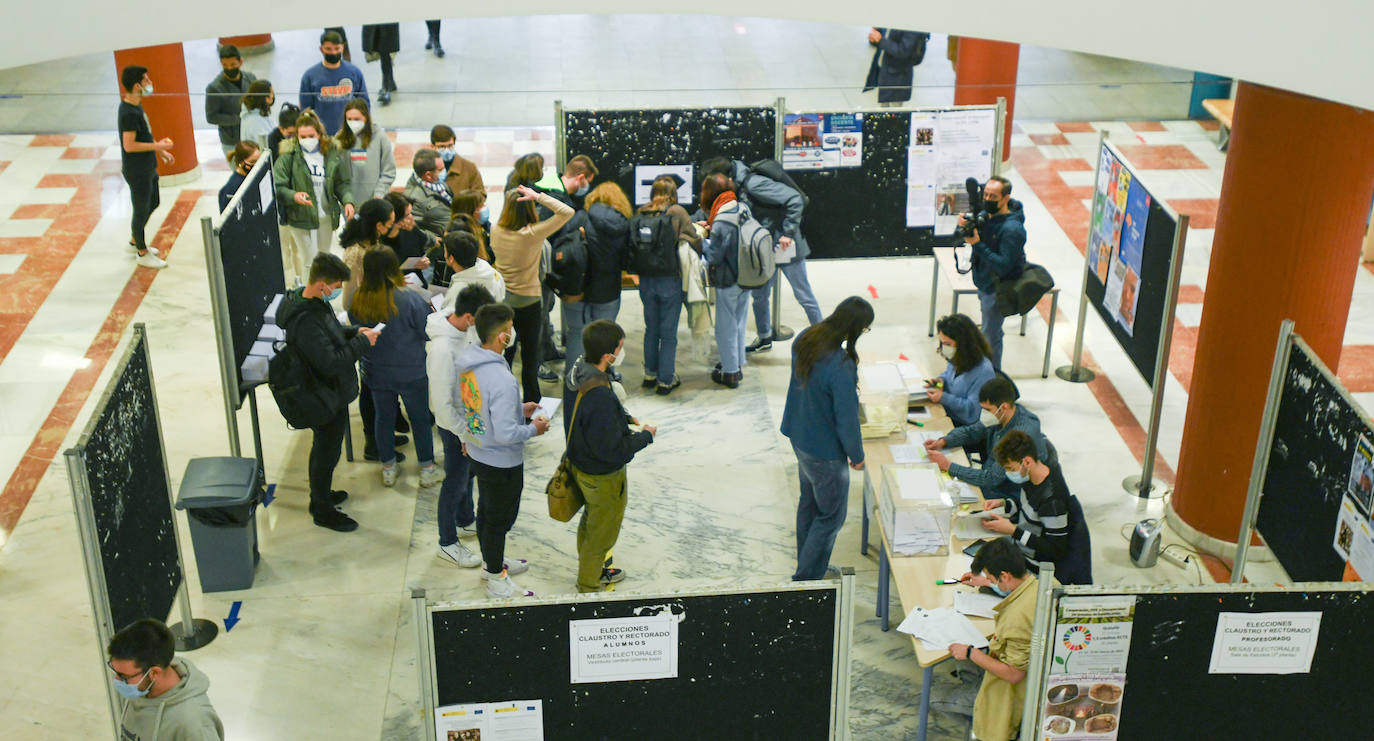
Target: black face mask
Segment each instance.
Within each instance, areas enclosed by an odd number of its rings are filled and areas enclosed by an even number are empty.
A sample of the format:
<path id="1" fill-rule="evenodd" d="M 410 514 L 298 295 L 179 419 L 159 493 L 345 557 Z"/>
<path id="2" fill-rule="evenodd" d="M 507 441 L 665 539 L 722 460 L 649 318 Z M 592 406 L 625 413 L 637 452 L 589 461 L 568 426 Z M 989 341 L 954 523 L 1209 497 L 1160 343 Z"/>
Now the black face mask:
<path id="1" fill-rule="evenodd" d="M 327 54 L 326 52 L 323 56 L 325 62 L 329 64 L 335 64 L 339 63 L 342 59 L 342 54 Z"/>
<path id="2" fill-rule="evenodd" d="M 1001 209 L 1001 202 L 999 201 L 987 200 L 985 197 L 984 202 L 984 209 L 990 214 L 995 214 Z"/>
<path id="3" fill-rule="evenodd" d="M 223 71 L 223 73 L 227 79 L 234 80 L 239 78 L 240 74 L 240 70 L 236 68 L 232 69 L 227 69 Z"/>

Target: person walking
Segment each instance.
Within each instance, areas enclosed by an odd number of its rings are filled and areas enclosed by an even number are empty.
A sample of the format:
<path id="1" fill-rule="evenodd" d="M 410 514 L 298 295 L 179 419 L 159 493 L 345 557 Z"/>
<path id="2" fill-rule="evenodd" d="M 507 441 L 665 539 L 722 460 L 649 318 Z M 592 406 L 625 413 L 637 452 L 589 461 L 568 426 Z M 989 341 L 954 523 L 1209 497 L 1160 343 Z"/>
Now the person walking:
<path id="1" fill-rule="evenodd" d="M 911 100 L 914 68 L 923 61 L 930 34 L 922 32 L 872 27 L 867 38 L 874 52 L 863 92 L 878 88 L 877 100 L 884 107 L 892 107 Z"/>
<path id="2" fill-rule="evenodd" d="M 825 577 L 836 537 L 846 517 L 849 488 L 849 469 L 863 470 L 865 458 L 860 431 L 856 342 L 875 320 L 872 305 L 858 296 L 844 299 L 829 317 L 803 331 L 792 344 L 792 368 L 780 432 L 790 439 L 796 457 L 800 491 L 796 519 L 797 565 L 793 580 L 813 580 Z"/>
<path id="3" fill-rule="evenodd" d="M 242 57 L 236 46 L 224 43 L 218 50 L 221 72 L 205 87 L 205 114 L 207 122 L 217 127 L 222 148 L 227 156 L 241 140 L 240 111 L 242 98 L 249 92 L 249 87 L 257 78 L 251 73 L 242 69 Z"/>
<path id="4" fill-rule="evenodd" d="M 426 20 L 428 39 L 425 45 L 425 49 L 433 52 L 436 57 L 441 59 L 445 57 L 445 52 L 441 44 L 440 39 L 441 20 Z"/>
<path id="5" fill-rule="evenodd" d="M 378 101 L 381 106 L 388 106 L 391 101 L 391 93 L 397 90 L 394 77 L 393 58 L 400 48 L 399 23 L 387 23 L 383 24 L 367 24 L 362 26 L 362 48 L 369 61 L 375 57 L 379 58 L 382 77 L 382 87 L 378 94 Z"/>
<path id="6" fill-rule="evenodd" d="M 606 568 L 606 560 L 618 537 L 626 508 L 628 489 L 626 468 L 635 455 L 654 441 L 658 429 L 648 424 L 640 432 L 629 429 L 632 420 L 610 386 L 609 369 L 624 360 L 625 332 L 611 320 L 599 319 L 585 325 L 581 340 L 586 353 L 573 363 L 564 390 L 564 415 L 571 415 L 567 430 L 567 455 L 574 477 L 585 501 L 576 536 L 578 556 L 577 588 L 580 593 L 599 591 L 616 574 L 617 580 L 625 578 L 623 570 Z"/>
<path id="7" fill-rule="evenodd" d="M 154 88 L 146 67 L 131 64 L 121 70 L 121 102 L 118 109 L 118 126 L 121 148 L 121 172 L 129 188 L 132 207 L 130 247 L 137 253 L 137 264 L 143 268 L 164 269 L 168 264 L 161 259 L 158 250 L 148 246 L 144 229 L 152 213 L 160 204 L 157 164 L 158 158 L 170 165 L 176 160 L 170 151 L 174 145 L 172 138 L 154 140 L 149 121 L 141 105 L 143 96 L 152 94 Z"/>
<path id="8" fill-rule="evenodd" d="M 390 191 L 396 177 L 396 165 L 391 141 L 383 129 L 372 121 L 368 104 L 366 100 L 356 98 L 346 104 L 344 113 L 345 124 L 334 137 L 334 142 L 341 153 L 345 153 L 350 160 L 351 182 L 351 192 L 358 201 L 385 197 Z"/>
<path id="9" fill-rule="evenodd" d="M 345 39 L 337 30 L 325 30 L 320 37 L 320 49 L 323 60 L 303 72 L 300 84 L 300 109 L 305 110 L 314 110 L 326 128 L 319 134 L 333 136 L 342 125 L 345 104 L 356 97 L 368 100 L 365 78 L 361 70 L 350 62 L 344 59 Z"/>
<path id="10" fill-rule="evenodd" d="M 284 141 L 273 171 L 278 205 L 286 211 L 285 239 L 282 244 L 283 262 L 288 272 L 288 284 L 303 277 L 315 254 L 329 252 L 340 218 L 346 221 L 352 218 L 355 206 L 349 162 L 325 131 L 323 124 L 311 110 L 302 112 L 296 123 L 296 138 Z"/>

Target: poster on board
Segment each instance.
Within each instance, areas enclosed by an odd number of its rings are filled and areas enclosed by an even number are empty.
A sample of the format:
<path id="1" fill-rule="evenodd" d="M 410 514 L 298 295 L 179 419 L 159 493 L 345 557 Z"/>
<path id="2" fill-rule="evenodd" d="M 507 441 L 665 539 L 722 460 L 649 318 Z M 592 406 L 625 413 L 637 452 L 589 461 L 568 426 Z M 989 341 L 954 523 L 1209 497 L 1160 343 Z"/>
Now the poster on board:
<path id="1" fill-rule="evenodd" d="M 1045 739 L 1115 739 L 1126 688 L 1126 666 L 1129 653 L 1136 597 L 1128 596 L 1065 597 L 1060 601 L 1054 635 L 1053 654 L 1044 702 L 1044 719 L 1040 736 Z"/>
<path id="2" fill-rule="evenodd" d="M 662 175 L 675 175 L 683 181 L 678 190 L 678 203 L 683 204 L 691 203 L 694 197 L 693 190 L 693 164 L 673 164 L 669 165 L 635 165 L 634 199 L 637 206 L 647 204 L 650 200 L 650 193 L 653 181 Z"/>
<path id="3" fill-rule="evenodd" d="M 935 195 L 937 202 L 934 227 L 937 235 L 952 234 L 960 214 L 970 209 L 965 184 L 966 179 L 972 177 L 984 184 L 993 173 L 995 144 L 997 135 L 997 113 L 995 109 L 941 110 L 937 116 L 934 130 L 928 133 L 920 129 L 913 123 L 911 146 L 918 147 L 922 141 L 929 141 L 935 148 Z M 941 197 L 952 199 L 950 203 L 940 204 Z M 947 209 L 950 213 L 942 214 Z"/>
<path id="4" fill-rule="evenodd" d="M 953 198 L 937 202 L 936 189 L 936 152 L 934 142 L 937 114 L 933 112 L 912 112 L 907 164 L 907 175 L 906 224 L 908 228 L 934 226 L 939 214 L 950 215 L 955 207 Z"/>
<path id="5" fill-rule="evenodd" d="M 1357 439 L 1356 448 L 1352 457 L 1351 469 L 1347 487 L 1347 492 L 1356 502 L 1367 516 L 1374 516 L 1374 446 L 1366 436 L 1361 435 Z"/>
<path id="6" fill-rule="evenodd" d="M 814 114 L 784 114 L 783 152 L 782 167 L 791 170 L 811 170 L 858 167 L 862 165 L 863 136 L 862 129 L 863 113 L 842 114 L 838 113 L 818 113 Z"/>
<path id="7" fill-rule="evenodd" d="M 504 702 L 459 704 L 438 707 L 435 711 L 436 738 L 440 741 L 542 741 L 544 737 L 542 721 L 542 699 Z"/>
<path id="8" fill-rule="evenodd" d="M 672 614 L 652 616 L 574 620 L 569 622 L 570 662 L 570 680 L 572 684 L 584 683 L 644 680 L 676 677 L 678 669 L 678 621 Z"/>
<path id="9" fill-rule="evenodd" d="M 1210 674 L 1284 674 L 1309 673 L 1319 633 L 1322 613 L 1316 611 L 1255 613 L 1219 612 L 1209 670 Z"/>

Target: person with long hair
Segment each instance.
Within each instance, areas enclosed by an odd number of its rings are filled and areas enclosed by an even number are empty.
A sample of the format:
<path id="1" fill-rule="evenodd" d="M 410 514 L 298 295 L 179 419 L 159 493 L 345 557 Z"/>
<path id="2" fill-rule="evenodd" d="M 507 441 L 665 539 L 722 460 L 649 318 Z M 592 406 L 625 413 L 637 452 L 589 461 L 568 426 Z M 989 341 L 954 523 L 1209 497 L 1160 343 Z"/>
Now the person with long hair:
<path id="1" fill-rule="evenodd" d="M 568 368 L 583 353 L 582 330 L 595 320 L 604 319 L 614 322 L 618 315 L 621 298 L 622 272 L 626 266 L 628 251 L 629 218 L 632 214 L 630 203 L 623 190 L 614 182 L 607 181 L 599 185 L 589 193 L 585 200 L 588 228 L 586 232 L 587 262 L 582 300 L 574 302 L 562 301 L 562 318 Z"/>
<path id="2" fill-rule="evenodd" d="M 526 185 L 520 185 L 507 192 L 500 219 L 492 228 L 491 238 L 492 250 L 497 257 L 494 267 L 502 274 L 507 290 L 505 301 L 514 311 L 515 338 L 506 344 L 506 358 L 509 363 L 514 357 L 514 345 L 518 342 L 522 364 L 521 381 L 524 400 L 537 402 L 542 396 L 537 373 L 541 360 L 541 343 L 543 328 L 542 294 L 539 271 L 543 242 L 573 217 L 574 209 L 548 194 L 538 192 Z M 540 221 L 535 208 L 536 203 L 550 210 L 552 215 Z"/>
<path id="3" fill-rule="evenodd" d="M 400 401 L 404 403 L 411 422 L 419 468 L 419 487 L 426 488 L 440 484 L 444 473 L 435 466 L 426 364 L 426 322 L 431 306 L 417 293 L 406 289 L 396 254 L 389 248 L 383 247 L 367 253 L 363 260 L 363 280 L 349 307 L 350 318 L 364 326 L 386 325 L 376 343 L 381 349 L 364 357 L 362 364 L 363 374 L 375 405 L 375 430 L 384 486 L 395 486 L 399 473 L 395 448 L 395 428 Z"/>
<path id="4" fill-rule="evenodd" d="M 514 191 L 517 186 L 523 185 L 532 187 L 544 178 L 544 159 L 542 155 L 536 152 L 523 155 L 514 162 L 512 170 L 508 175 L 506 185 L 506 192 Z"/>
<path id="5" fill-rule="evenodd" d="M 259 79 L 250 83 L 247 92 L 240 100 L 240 141 L 253 141 L 261 149 L 269 151 L 269 137 L 277 127 L 271 111 L 275 101 L 275 96 L 271 81 Z"/>
<path id="6" fill-rule="evenodd" d="M 344 106 L 344 125 L 334 137 L 335 143 L 341 152 L 347 153 L 351 163 L 351 178 L 352 192 L 359 199 L 386 197 L 396 179 L 396 166 L 391 142 L 384 130 L 371 119 L 368 101 L 355 97 Z"/>
<path id="7" fill-rule="evenodd" d="M 937 323 L 940 356 L 948 362 L 939 378 L 928 381 L 926 388 L 930 402 L 942 405 L 955 426 L 969 425 L 980 418 L 979 393 L 984 383 L 995 377 L 991 347 L 978 326 L 964 314 L 952 314 L 941 318 Z"/>
<path id="8" fill-rule="evenodd" d="M 434 234 L 419 227 L 416 223 L 413 212 L 413 206 L 403 194 L 393 191 L 385 193 L 384 199 L 393 207 L 396 218 L 391 230 L 381 236 L 381 243 L 393 249 L 402 263 L 411 258 L 418 258 L 418 262 L 409 272 L 415 274 L 427 283 L 426 275 L 431 265 L 430 251 L 439 245 L 439 238 Z"/>
<path id="9" fill-rule="evenodd" d="M 865 461 L 860 431 L 856 342 L 870 327 L 875 317 L 871 304 L 858 296 L 844 299 L 829 317 L 801 332 L 792 345 L 792 369 L 780 431 L 790 439 L 796 457 L 800 491 L 796 518 L 797 566 L 793 580 L 811 580 L 824 578 L 837 534 L 846 518 L 849 486 L 849 469 L 862 470 Z"/>
<path id="10" fill-rule="evenodd" d="M 238 143 L 228 156 L 229 164 L 233 167 L 233 171 L 229 179 L 219 192 L 219 207 L 221 211 L 225 209 L 251 170 L 256 164 L 260 156 L 260 147 L 254 142 L 250 140 L 243 140 Z"/>
<path id="11" fill-rule="evenodd" d="M 315 253 L 329 251 L 341 217 L 346 221 L 353 217 L 355 206 L 349 164 L 326 131 L 324 125 L 312 110 L 305 109 L 297 119 L 295 139 L 282 141 L 281 155 L 274 164 L 274 179 L 279 207 L 285 210 L 283 260 L 290 278 L 303 279 Z"/>
<path id="12" fill-rule="evenodd" d="M 489 209 L 486 205 L 487 197 L 485 192 L 477 189 L 465 189 L 457 191 L 455 190 L 450 212 L 450 222 L 466 217 L 481 225 L 484 232 L 490 221 Z"/>
<path id="13" fill-rule="evenodd" d="M 717 314 L 715 328 L 717 348 L 721 359 L 711 374 L 713 382 L 733 389 L 738 387 L 743 378 L 742 368 L 745 362 L 745 338 L 749 290 L 738 286 L 738 267 L 739 222 L 716 221 L 721 214 L 733 214 L 742 219 L 745 206 L 739 201 L 727 178 L 721 174 L 713 174 L 703 181 L 700 203 L 707 214 L 708 237 L 704 243 L 703 252 L 708 264 L 711 283 L 717 290 Z"/>
<path id="14" fill-rule="evenodd" d="M 667 395 L 682 384 L 676 373 L 677 332 L 684 299 L 680 262 L 674 258 L 674 272 L 666 275 L 648 275 L 640 272 L 640 292 L 645 321 L 644 360 L 645 374 L 642 385 L 645 389 L 656 387 L 657 395 Z M 650 189 L 650 201 L 639 209 L 641 215 L 663 214 L 671 221 L 676 244 L 685 241 L 695 249 L 699 249 L 701 241 L 687 212 L 678 202 L 678 182 L 674 177 L 665 175 L 654 179 Z"/>

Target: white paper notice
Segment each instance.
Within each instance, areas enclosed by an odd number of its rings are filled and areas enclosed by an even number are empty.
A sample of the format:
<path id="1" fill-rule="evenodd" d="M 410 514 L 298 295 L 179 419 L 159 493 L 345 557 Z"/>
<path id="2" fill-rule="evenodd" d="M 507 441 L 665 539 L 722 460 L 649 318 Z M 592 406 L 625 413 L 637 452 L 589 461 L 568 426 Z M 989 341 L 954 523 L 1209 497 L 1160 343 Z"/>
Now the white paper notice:
<path id="1" fill-rule="evenodd" d="M 1359 531 L 1359 525 L 1362 518 L 1356 507 L 1354 500 L 1347 495 L 1343 500 L 1338 516 L 1333 546 L 1340 559 L 1350 561 L 1356 535 Z"/>
<path id="2" fill-rule="evenodd" d="M 1361 579 L 1367 581 L 1374 577 L 1374 552 L 1374 528 L 1371 528 L 1369 521 L 1361 519 L 1357 522 L 1354 532 L 1353 541 L 1350 548 L 1349 565 Z"/>
<path id="3" fill-rule="evenodd" d="M 636 205 L 643 205 L 649 203 L 652 184 L 657 177 L 665 175 L 676 175 L 684 181 L 678 189 L 678 203 L 687 204 L 693 200 L 693 165 L 688 164 L 683 165 L 636 165 L 635 170 L 634 196 Z"/>
<path id="4" fill-rule="evenodd" d="M 677 677 L 678 643 L 678 625 L 674 615 L 579 620 L 569 621 L 571 683 L 609 682 L 669 678 Z"/>
<path id="5" fill-rule="evenodd" d="M 1309 672 L 1317 641 L 1322 612 L 1219 613 L 1209 672 L 1215 674 L 1288 674 Z"/>
<path id="6" fill-rule="evenodd" d="M 992 175 L 995 140 L 998 134 L 996 110 L 990 109 L 943 111 L 939 113 L 935 138 L 936 146 L 935 184 L 938 207 L 935 222 L 935 234 L 940 235 L 952 233 L 960 213 L 971 209 L 964 181 L 971 176 L 983 184 Z"/>
<path id="7" fill-rule="evenodd" d="M 494 703 L 457 704 L 439 707 L 435 711 L 436 738 L 440 741 L 542 741 L 544 737 L 542 721 L 542 699 Z"/>
<path id="8" fill-rule="evenodd" d="M 542 416 L 547 419 L 552 420 L 563 400 L 556 397 L 548 397 L 546 396 L 541 398 L 534 416 Z"/>
<path id="9" fill-rule="evenodd" d="M 907 391 L 907 385 L 897 366 L 891 363 L 874 363 L 861 366 L 860 373 L 864 389 L 868 391 Z"/>
<path id="10" fill-rule="evenodd" d="M 923 445 L 917 444 L 898 444 L 888 446 L 895 463 L 925 463 L 929 460 Z"/>
<path id="11" fill-rule="evenodd" d="M 910 138 L 908 145 L 906 222 L 907 228 L 935 225 L 937 207 L 936 194 L 936 113 L 912 113 Z"/>
<path id="12" fill-rule="evenodd" d="M 915 500 L 940 499 L 943 495 L 938 469 L 931 467 L 903 469 L 894 472 L 902 499 Z"/>

